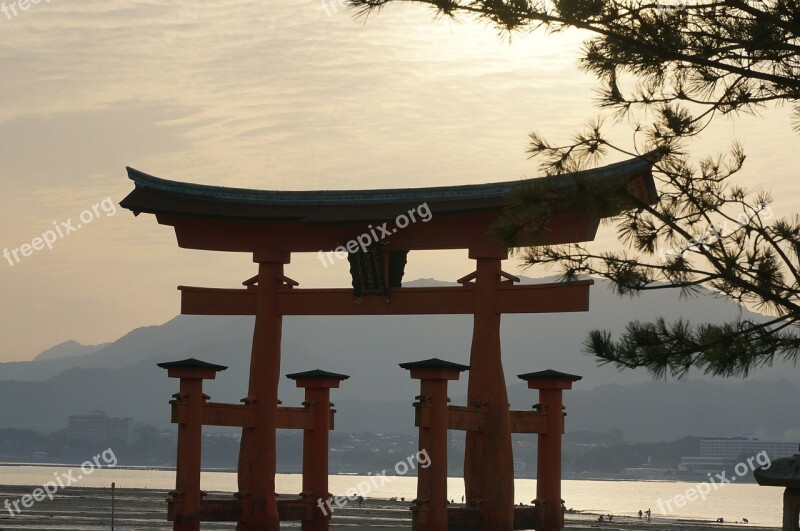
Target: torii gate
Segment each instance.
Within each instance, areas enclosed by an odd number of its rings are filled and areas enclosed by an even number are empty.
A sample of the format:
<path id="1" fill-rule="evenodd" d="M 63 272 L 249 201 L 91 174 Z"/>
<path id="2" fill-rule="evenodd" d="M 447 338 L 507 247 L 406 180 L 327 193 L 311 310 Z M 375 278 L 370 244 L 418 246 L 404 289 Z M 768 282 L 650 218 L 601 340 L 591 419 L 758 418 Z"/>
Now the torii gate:
<path id="1" fill-rule="evenodd" d="M 276 429 L 280 427 L 278 389 L 280 371 L 282 319 L 285 315 L 367 315 L 470 314 L 474 316 L 468 388 L 469 406 L 482 409 L 483 429 L 467 431 L 464 473 L 467 506 L 480 512 L 485 531 L 511 531 L 514 527 L 514 473 L 511 438 L 512 424 L 501 357 L 500 320 L 503 313 L 541 313 L 587 311 L 591 281 L 551 284 L 515 285 L 519 279 L 501 270 L 508 253 L 489 234 L 490 226 L 500 217 L 514 187 L 527 184 L 548 186 L 561 202 L 549 218 L 543 230 L 530 233 L 520 246 L 592 241 L 601 219 L 633 206 L 632 197 L 649 204 L 657 199 L 649 161 L 636 159 L 593 170 L 538 179 L 477 185 L 385 190 L 284 192 L 217 187 L 163 180 L 128 168 L 136 187 L 120 204 L 135 214 L 155 214 L 159 224 L 173 226 L 180 248 L 250 253 L 259 271 L 242 289 L 218 289 L 180 286 L 183 314 L 214 315 L 256 315 L 248 393 L 245 402 L 251 421 L 230 424 L 243 426 L 239 462 L 238 531 L 279 531 L 280 515 L 275 490 L 276 458 Z M 476 271 L 459 279 L 460 287 L 404 288 L 400 284 L 409 250 L 466 249 Z M 357 298 L 353 289 L 302 289 L 283 273 L 294 252 L 328 253 L 347 248 Z M 589 183 L 608 195 L 605 211 L 595 211 L 568 201 L 580 186 Z M 379 244 L 361 250 L 343 246 L 368 233 L 378 237 L 375 227 L 384 227 Z M 430 210 L 430 219 L 400 222 L 399 217 L 424 204 Z M 389 231 L 385 223 L 398 223 Z M 174 367 L 175 375 L 187 369 Z"/>

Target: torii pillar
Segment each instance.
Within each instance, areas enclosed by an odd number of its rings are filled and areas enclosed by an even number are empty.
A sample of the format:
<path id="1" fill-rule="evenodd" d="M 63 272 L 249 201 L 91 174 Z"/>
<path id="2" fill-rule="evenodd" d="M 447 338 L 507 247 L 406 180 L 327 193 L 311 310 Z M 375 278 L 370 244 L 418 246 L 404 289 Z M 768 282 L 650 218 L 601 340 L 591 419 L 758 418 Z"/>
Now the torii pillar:
<path id="1" fill-rule="evenodd" d="M 469 248 L 469 258 L 476 260 L 476 272 L 469 276 L 475 280 L 475 306 L 468 389 L 468 406 L 481 408 L 485 413 L 485 426 L 483 431 L 468 431 L 466 437 L 464 475 L 467 506 L 479 509 L 483 516 L 484 530 L 509 531 L 513 529 L 514 517 L 514 471 L 510 413 L 505 378 L 502 364 L 500 328 L 501 314 L 498 310 L 498 289 L 504 276 L 501 267 L 502 261 L 508 257 L 507 250 L 491 245 L 481 245 Z"/>
<path id="2" fill-rule="evenodd" d="M 277 251 L 256 251 L 254 255 L 254 262 L 258 263 L 254 335 L 252 348 L 248 397 L 243 402 L 254 406 L 256 422 L 253 427 L 243 429 L 238 467 L 239 495 L 242 499 L 244 516 L 237 525 L 237 531 L 279 531 L 280 523 L 275 487 L 277 414 L 279 404 L 278 391 L 280 372 L 282 328 L 282 315 L 278 307 L 278 291 L 284 283 L 284 265 L 290 262 L 290 253 Z"/>

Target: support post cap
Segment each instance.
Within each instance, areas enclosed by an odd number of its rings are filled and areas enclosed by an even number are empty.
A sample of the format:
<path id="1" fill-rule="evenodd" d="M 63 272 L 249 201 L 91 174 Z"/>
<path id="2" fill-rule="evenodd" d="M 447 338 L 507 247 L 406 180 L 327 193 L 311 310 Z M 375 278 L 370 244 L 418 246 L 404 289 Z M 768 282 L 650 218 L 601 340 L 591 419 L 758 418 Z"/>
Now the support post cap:
<path id="1" fill-rule="evenodd" d="M 350 376 L 342 374 L 325 371 L 318 369 L 313 370 L 285 375 L 288 378 L 294 380 L 298 388 L 338 388 L 341 381 L 351 378 Z"/>
<path id="2" fill-rule="evenodd" d="M 158 363 L 157 366 L 168 371 L 168 376 L 172 378 L 214 379 L 217 372 L 226 370 L 228 367 L 216 364 L 206 362 L 192 358 L 182 360 Z"/>
<path id="3" fill-rule="evenodd" d="M 582 379 L 584 377 L 548 369 L 548 370 L 534 372 L 518 375 L 518 378 L 527 382 L 530 389 L 571 389 L 573 383 Z"/>
<path id="4" fill-rule="evenodd" d="M 435 358 L 425 360 L 398 364 L 400 367 L 410 371 L 412 379 L 436 379 L 457 380 L 462 372 L 469 370 L 470 366 L 455 363 Z"/>

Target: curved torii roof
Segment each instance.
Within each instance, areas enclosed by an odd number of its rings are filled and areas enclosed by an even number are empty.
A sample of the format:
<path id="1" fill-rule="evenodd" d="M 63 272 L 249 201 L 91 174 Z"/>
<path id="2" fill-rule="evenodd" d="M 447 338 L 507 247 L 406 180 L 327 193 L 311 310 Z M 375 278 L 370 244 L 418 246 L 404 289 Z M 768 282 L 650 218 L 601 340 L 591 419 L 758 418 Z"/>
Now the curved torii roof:
<path id="1" fill-rule="evenodd" d="M 655 201 L 656 193 L 648 157 L 642 157 L 590 170 L 541 178 L 482 184 L 420 188 L 361 190 L 277 191 L 222 187 L 180 182 L 158 178 L 132 168 L 126 168 L 136 188 L 119 204 L 137 215 L 141 213 L 156 214 L 159 223 L 174 226 L 181 247 L 230 251 L 250 251 L 273 248 L 299 252 L 331 249 L 384 222 L 391 222 L 399 215 L 425 203 L 433 216 L 430 222 L 412 224 L 393 235 L 388 243 L 399 249 L 433 249 L 464 248 L 478 244 L 492 243 L 487 230 L 509 202 L 509 194 L 519 186 L 543 186 L 560 198 L 569 198 L 583 183 L 607 192 L 611 207 L 602 212 L 578 212 L 571 210 L 553 216 L 548 233 L 528 243 L 555 243 L 592 240 L 601 217 L 614 215 L 631 206 L 629 193 L 648 203 Z"/>

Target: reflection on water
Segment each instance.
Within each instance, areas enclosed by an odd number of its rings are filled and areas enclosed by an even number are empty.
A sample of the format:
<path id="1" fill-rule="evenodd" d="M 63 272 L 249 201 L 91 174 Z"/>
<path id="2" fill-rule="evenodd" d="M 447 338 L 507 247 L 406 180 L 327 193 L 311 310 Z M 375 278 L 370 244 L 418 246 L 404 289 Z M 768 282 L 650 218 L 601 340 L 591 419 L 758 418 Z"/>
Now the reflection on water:
<path id="1" fill-rule="evenodd" d="M 568 480 L 563 482 L 563 494 L 567 507 L 580 510 L 633 516 L 640 510 L 651 508 L 654 518 L 663 517 L 657 503 L 685 493 L 693 484 L 676 482 L 606 481 L 588 481 Z M 748 518 L 751 524 L 777 526 L 781 525 L 782 488 L 758 487 L 754 484 L 731 484 L 721 486 L 704 500 L 690 502 L 667 517 L 674 518 L 693 518 L 712 520 L 722 516 L 726 522 Z M 91 474 L 81 478 L 75 485 L 82 487 L 108 487 L 113 480 L 119 488 L 140 488 L 166 490 L 174 488 L 174 471 L 139 469 L 97 469 Z M 53 475 L 65 472 L 71 467 L 51 466 L 0 466 L 0 485 L 41 485 L 52 479 Z M 415 497 L 416 477 L 398 476 L 379 482 L 373 481 L 374 488 L 365 496 L 386 499 L 393 497 L 411 499 Z M 236 474 L 228 472 L 203 472 L 202 487 L 205 491 L 233 492 L 237 490 Z M 344 495 L 348 489 L 359 489 L 359 484 L 369 484 L 369 476 L 340 475 L 330 477 L 330 491 L 336 495 Z M 516 503 L 530 503 L 535 497 L 536 480 L 521 479 L 515 481 Z M 293 494 L 301 492 L 301 476 L 297 474 L 278 474 L 277 487 L 279 492 Z M 449 497 L 459 503 L 464 492 L 463 478 L 449 478 L 448 483 Z"/>

